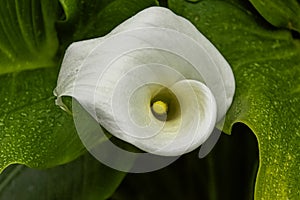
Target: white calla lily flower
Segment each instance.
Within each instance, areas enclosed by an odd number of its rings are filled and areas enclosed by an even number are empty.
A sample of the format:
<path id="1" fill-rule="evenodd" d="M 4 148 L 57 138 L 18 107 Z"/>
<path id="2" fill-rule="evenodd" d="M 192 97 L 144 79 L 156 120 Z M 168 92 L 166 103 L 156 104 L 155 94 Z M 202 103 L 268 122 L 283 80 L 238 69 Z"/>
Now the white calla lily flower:
<path id="1" fill-rule="evenodd" d="M 56 104 L 67 110 L 62 101 L 62 96 L 70 96 L 77 100 L 96 121 L 113 135 L 118 138 L 130 143 L 143 150 L 157 155 L 170 156 L 182 155 L 195 149 L 205 142 L 212 132 L 215 125 L 223 119 L 232 101 L 235 88 L 234 76 L 228 63 L 218 51 L 189 21 L 175 14 L 168 9 L 160 7 L 151 7 L 140 12 L 118 26 L 110 33 L 103 37 L 74 43 L 67 49 L 58 78 L 57 86 L 54 93 L 57 97 Z"/>

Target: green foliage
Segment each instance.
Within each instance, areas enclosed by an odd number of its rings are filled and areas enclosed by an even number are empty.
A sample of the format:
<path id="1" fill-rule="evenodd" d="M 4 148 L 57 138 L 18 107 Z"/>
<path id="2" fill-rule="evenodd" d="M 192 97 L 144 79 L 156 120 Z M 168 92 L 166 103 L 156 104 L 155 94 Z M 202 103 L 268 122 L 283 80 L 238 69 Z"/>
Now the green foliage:
<path id="1" fill-rule="evenodd" d="M 72 117 L 57 107 L 54 102 L 53 90 L 55 86 L 61 58 L 67 45 L 76 40 L 80 40 L 103 35 L 124 20 L 141 10 L 155 4 L 152 0 L 143 1 L 135 0 L 128 3 L 124 0 L 104 1 L 81 1 L 27 0 L 18 1 L 0 0 L 0 173 L 10 164 L 18 163 L 37 168 L 46 168 L 69 162 L 82 154 L 86 151 L 78 137 L 74 126 Z M 106 174 L 107 185 L 102 186 L 103 195 L 107 194 L 118 185 L 120 178 L 114 179 L 119 173 L 107 169 L 100 173 Z M 0 179 L 1 188 L 8 188 L 7 176 L 3 175 Z M 50 174 L 36 173 L 36 180 L 57 172 L 48 172 Z M 27 174 L 29 169 L 23 167 L 20 173 Z M 88 169 L 79 171 L 81 177 Z M 96 184 L 104 183 L 100 178 Z M 128 7 L 119 6 L 127 3 Z M 36 184 L 48 184 L 42 182 Z"/>
<path id="2" fill-rule="evenodd" d="M 161 170 L 149 173 L 141 174 L 128 174 L 112 197 L 113 200 L 149 199 L 196 200 L 202 199 L 207 200 L 230 200 L 234 199 L 243 200 L 248 200 L 253 199 L 254 183 L 256 175 L 258 163 L 258 151 L 256 138 L 248 127 L 239 123 L 233 126 L 232 135 L 222 134 L 216 146 L 209 155 L 202 159 L 197 158 L 197 151 L 194 151 L 181 157 L 173 164 Z"/>
<path id="3" fill-rule="evenodd" d="M 235 75 L 237 88 L 233 104 L 228 113 L 224 131 L 230 134 L 231 126 L 237 122 L 242 122 L 252 129 L 258 140 L 260 163 L 256 182 L 255 195 L 256 199 L 287 199 L 298 199 L 300 188 L 299 176 L 300 156 L 299 144 L 300 140 L 300 121 L 299 117 L 300 109 L 300 51 L 299 40 L 293 38 L 290 31 L 274 28 L 268 24 L 253 11 L 251 5 L 241 4 L 237 1 L 229 3 L 225 1 L 200 1 L 197 5 L 177 0 L 173 0 L 168 3 L 174 11 L 190 20 L 202 32 L 211 40 L 230 63 Z"/>
<path id="4" fill-rule="evenodd" d="M 0 74 L 10 73 L 32 69 L 50 67 L 52 67 L 56 65 L 54 58 L 59 44 L 56 35 L 55 24 L 54 24 L 57 19 L 58 13 L 58 2 L 47 0 L 40 2 L 36 0 L 32 1 L 27 0 L 19 1 L 1 0 L 0 3 L 0 67 Z"/>
<path id="5" fill-rule="evenodd" d="M 27 70 L 19 72 L 6 74 L 0 76 L 1 115 L 0 116 L 0 142 L 1 146 L 0 163 L 0 167 L 1 171 L 8 165 L 12 163 L 22 163 L 32 167 L 50 167 L 67 162 L 77 157 L 85 151 L 77 135 L 73 122 L 72 117 L 60 110 L 54 103 L 54 98 L 52 94 L 53 87 L 56 81 L 57 73 L 55 68 L 43 68 L 34 70 Z"/>
<path id="6" fill-rule="evenodd" d="M 100 164 L 98 161 L 88 154 L 87 154 L 68 164 L 49 169 L 39 170 L 27 168 L 25 166 L 19 165 L 11 166 L 4 171 L 1 177 L 5 180 L 0 182 L 0 199 L 5 199 L 40 200 L 51 200 L 55 199 L 64 200 L 89 200 L 98 199 L 96 200 L 106 199 L 111 196 L 111 195 L 124 177 L 125 173 L 120 173 Z"/>
<path id="7" fill-rule="evenodd" d="M 298 199 L 300 195 L 300 182 L 299 173 L 300 151 L 299 147 L 300 139 L 300 82 L 299 1 L 293 0 L 286 1 L 234 0 L 200 0 L 196 1 L 171 0 L 161 1 L 161 5 L 168 6 L 174 11 L 190 20 L 205 35 L 212 41 L 232 66 L 235 76 L 237 85 L 235 99 L 227 117 L 224 131 L 229 134 L 234 123 L 241 122 L 250 127 L 257 137 L 259 152 L 259 169 L 256 180 L 255 195 L 256 199 Z M 86 152 L 76 133 L 72 117 L 55 106 L 52 92 L 55 86 L 61 59 L 66 48 L 71 42 L 105 35 L 112 29 L 126 19 L 143 9 L 156 4 L 155 0 L 41 0 L 24 0 L 18 1 L 0 0 L 0 172 L 14 162 L 37 168 L 46 168 L 69 162 Z M 21 166 L 12 166 L 0 176 L 0 198 L 8 199 L 13 195 L 21 195 L 22 199 L 26 197 L 32 199 L 30 195 L 47 193 L 45 197 L 50 199 L 67 197 L 80 199 L 84 195 L 96 193 L 96 197 L 107 198 L 121 181 L 123 174 L 109 170 L 87 156 L 67 165 L 44 171 L 37 171 Z M 223 151 L 213 151 L 208 158 L 198 163 L 193 161 L 192 167 L 184 170 L 201 170 L 213 160 L 214 165 L 222 166 L 229 161 L 219 158 Z M 207 173 L 212 176 L 198 176 L 201 183 L 212 178 L 214 182 L 227 183 L 217 178 L 223 170 L 217 167 Z M 226 191 L 218 184 L 212 184 L 206 198 L 214 199 L 218 198 L 217 193 Z M 32 184 L 41 193 L 21 193 L 29 190 L 25 184 Z M 58 176 L 63 184 L 56 193 Z M 11 177 L 13 177 L 20 190 L 15 190 Z M 250 174 L 248 179 L 250 189 L 253 176 Z M 176 176 L 181 164 L 171 176 Z M 63 196 L 67 193 L 74 196 Z M 242 195 L 238 198 L 249 198 Z M 187 175 L 192 177 L 194 172 Z M 230 148 L 230 144 L 223 149 Z M 180 191 L 179 187 L 173 191 Z M 189 160 L 198 158 L 192 157 Z M 43 186 L 48 185 L 48 189 Z M 78 192 L 73 188 L 78 188 Z"/>
<path id="8" fill-rule="evenodd" d="M 300 32 L 300 6 L 299 1 L 295 0 L 250 0 L 250 1 L 263 17 L 269 22 L 275 26 L 279 27 L 283 27 L 294 30 Z"/>
<path id="9" fill-rule="evenodd" d="M 58 18 L 59 8 L 58 3 L 51 0 L 45 1 L 32 1 L 28 0 L 20 1 L 0 0 L 1 15 L 0 22 L 0 45 L 1 49 L 0 54 L 0 98 L 0 144 L 1 148 L 0 161 L 0 172 L 8 165 L 12 163 L 23 163 L 32 167 L 48 167 L 67 162 L 79 156 L 85 150 L 76 134 L 72 118 L 55 106 L 52 91 L 55 86 L 59 64 L 56 55 L 58 50 L 59 44 L 55 27 L 55 22 Z"/>
<path id="10" fill-rule="evenodd" d="M 134 0 L 130 1 L 126 0 L 107 0 L 95 1 L 89 0 L 85 1 L 79 0 L 60 0 L 64 10 L 66 18 L 60 21 L 59 27 L 65 31 L 59 31 L 59 35 L 65 40 L 68 38 L 72 38 L 73 41 L 81 40 L 84 38 L 89 38 L 98 37 L 106 34 L 116 26 L 127 19 L 135 14 L 139 11 L 147 7 L 156 5 L 155 0 L 146 0 L 140 1 Z"/>
<path id="11" fill-rule="evenodd" d="M 76 133 L 72 117 L 59 109 L 54 103 L 53 89 L 55 88 L 60 59 L 64 55 L 57 55 L 60 48 L 64 47 L 72 41 L 91 37 L 100 36 L 108 32 L 122 21 L 146 7 L 154 5 L 154 1 L 130 1 L 128 9 L 123 7 L 125 0 L 105 1 L 60 1 L 64 10 L 63 14 L 58 2 L 50 0 L 46 1 L 26 0 L 18 2 L 5 0 L 1 0 L 0 37 L 1 56 L 0 63 L 0 97 L 0 142 L 1 146 L 0 163 L 0 172 L 10 163 L 22 163 L 32 167 L 44 168 L 68 162 L 80 155 L 85 151 Z M 105 21 L 108 25 L 94 26 L 101 21 Z M 60 32 L 55 31 L 57 21 Z M 67 27 L 63 32 L 63 26 Z M 112 21 L 107 22 L 108 18 Z"/>

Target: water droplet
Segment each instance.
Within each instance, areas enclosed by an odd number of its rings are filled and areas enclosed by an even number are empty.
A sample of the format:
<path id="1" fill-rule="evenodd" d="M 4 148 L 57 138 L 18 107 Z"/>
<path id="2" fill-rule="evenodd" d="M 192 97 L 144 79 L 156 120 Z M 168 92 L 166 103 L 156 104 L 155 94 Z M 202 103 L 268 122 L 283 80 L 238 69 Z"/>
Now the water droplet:
<path id="1" fill-rule="evenodd" d="M 28 114 L 24 113 L 19 114 L 24 117 L 27 117 L 27 115 Z"/>
<path id="2" fill-rule="evenodd" d="M 269 136 L 268 134 L 268 140 L 271 140 L 272 139 L 270 134 Z"/>

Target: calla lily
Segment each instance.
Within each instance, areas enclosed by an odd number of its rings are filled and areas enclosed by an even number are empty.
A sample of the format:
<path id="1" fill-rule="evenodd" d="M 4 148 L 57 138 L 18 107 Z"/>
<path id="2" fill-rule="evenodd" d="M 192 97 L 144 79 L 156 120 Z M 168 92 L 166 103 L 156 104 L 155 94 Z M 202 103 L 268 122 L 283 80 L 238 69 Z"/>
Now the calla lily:
<path id="1" fill-rule="evenodd" d="M 57 97 L 56 104 L 67 110 L 62 101 L 62 96 L 70 96 L 77 100 L 82 106 L 96 121 L 113 135 L 118 138 L 134 145 L 144 151 L 163 156 L 177 156 L 191 151 L 203 144 L 210 135 L 217 122 L 221 122 L 231 104 L 235 88 L 234 76 L 228 63 L 218 51 L 189 21 L 175 14 L 168 9 L 159 7 L 151 7 L 140 12 L 118 26 L 110 33 L 103 37 L 74 43 L 67 49 L 58 78 L 57 86 L 54 93 Z"/>

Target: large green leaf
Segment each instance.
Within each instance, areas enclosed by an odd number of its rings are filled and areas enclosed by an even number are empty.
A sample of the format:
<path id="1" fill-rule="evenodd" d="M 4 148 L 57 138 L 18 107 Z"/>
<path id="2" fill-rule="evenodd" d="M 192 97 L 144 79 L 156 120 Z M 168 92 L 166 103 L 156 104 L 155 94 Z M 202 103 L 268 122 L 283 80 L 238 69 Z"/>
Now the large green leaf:
<path id="1" fill-rule="evenodd" d="M 54 103 L 54 97 L 52 92 L 55 87 L 61 59 L 66 45 L 75 40 L 84 39 L 94 36 L 100 36 L 108 32 L 123 20 L 146 7 L 154 4 L 154 0 L 141 1 L 137 0 L 130 1 L 130 7 L 121 7 L 122 3 L 129 2 L 124 0 L 104 1 L 93 1 L 61 0 L 61 2 L 52 0 L 24 0 L 20 1 L 0 0 L 0 119 L 0 172 L 8 165 L 14 163 L 21 163 L 31 167 L 45 168 L 68 162 L 82 154 L 85 150 L 76 133 L 72 117 L 61 110 Z M 60 30 L 59 34 L 56 27 Z"/>
<path id="2" fill-rule="evenodd" d="M 45 68 L 43 69 L 7 74 L 0 76 L 0 111 L 0 144 L 1 148 L 0 161 L 0 170 L 2 170 L 8 165 L 12 163 L 22 163 L 32 167 L 48 167 L 67 162 L 81 154 L 84 149 L 76 133 L 73 123 L 72 117 L 61 111 L 54 103 L 54 98 L 52 94 L 52 89 L 55 84 L 57 75 L 56 70 L 51 68 Z"/>
<path id="3" fill-rule="evenodd" d="M 0 176 L 0 199 L 15 200 L 19 199 L 26 200 L 51 200 L 55 199 L 64 200 L 99 200 L 106 199 L 112 194 L 123 178 L 125 174 L 124 173 L 120 173 L 105 166 L 100 164 L 98 161 L 88 154 L 87 154 L 68 164 L 45 170 L 41 170 L 31 169 L 21 165 L 10 166 Z"/>
<path id="4" fill-rule="evenodd" d="M 260 164 L 255 187 L 255 198 L 260 199 L 299 199 L 300 183 L 299 169 L 300 163 L 300 150 L 299 146 L 300 140 L 300 120 L 299 116 L 300 110 L 300 41 L 293 38 L 289 31 L 275 29 L 269 25 L 253 11 L 252 7 L 238 0 L 232 1 L 203 0 L 197 3 L 191 3 L 181 0 L 170 0 L 169 5 L 174 11 L 192 21 L 218 48 L 232 66 L 236 80 L 236 92 L 233 104 L 228 114 L 224 131 L 229 133 L 233 124 L 237 122 L 241 122 L 249 126 L 255 134 L 258 140 Z"/>
<path id="5" fill-rule="evenodd" d="M 58 68 L 58 60 L 56 56 L 59 44 L 55 28 L 55 22 L 58 18 L 59 10 L 58 2 L 50 0 L 41 1 L 33 0 L 14 1 L 6 0 L 1 0 L 0 3 L 0 34 L 0 45 L 1 49 L 0 54 L 0 152 L 0 172 L 8 165 L 12 163 L 23 163 L 32 167 L 48 167 L 66 162 L 80 155 L 83 151 L 83 146 L 78 138 L 73 125 L 72 117 L 63 113 L 55 106 L 52 91 L 55 86 Z"/>

